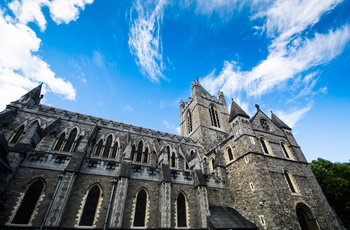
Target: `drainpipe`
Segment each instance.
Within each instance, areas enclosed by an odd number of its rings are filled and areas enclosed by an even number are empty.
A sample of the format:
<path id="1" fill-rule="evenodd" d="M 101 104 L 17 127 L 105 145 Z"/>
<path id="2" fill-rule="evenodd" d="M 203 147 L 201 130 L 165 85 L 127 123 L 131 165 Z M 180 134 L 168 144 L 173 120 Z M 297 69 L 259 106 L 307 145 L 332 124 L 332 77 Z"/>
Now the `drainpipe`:
<path id="1" fill-rule="evenodd" d="M 115 186 L 118 180 L 117 179 L 113 179 L 111 180 L 112 184 L 112 189 L 108 205 L 107 213 L 106 216 L 103 228 L 103 230 L 106 230 L 107 225 L 109 217 L 109 215 L 111 207 L 114 194 L 115 190 Z"/>
<path id="2" fill-rule="evenodd" d="M 52 206 L 57 194 L 59 188 L 62 182 L 63 176 L 61 173 L 58 177 L 59 179 L 59 180 L 56 186 L 54 193 L 52 197 L 48 208 L 43 221 L 40 227 L 40 230 L 42 230 L 44 227 L 46 221 L 48 217 L 51 210 Z"/>

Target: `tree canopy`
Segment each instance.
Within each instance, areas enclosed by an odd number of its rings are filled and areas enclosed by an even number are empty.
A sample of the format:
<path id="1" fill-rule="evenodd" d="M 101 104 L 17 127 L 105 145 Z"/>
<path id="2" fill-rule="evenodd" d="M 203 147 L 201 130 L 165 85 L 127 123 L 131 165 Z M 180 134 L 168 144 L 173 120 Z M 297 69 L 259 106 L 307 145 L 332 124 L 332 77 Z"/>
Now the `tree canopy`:
<path id="1" fill-rule="evenodd" d="M 318 160 L 314 160 L 309 164 L 326 197 L 331 206 L 332 206 L 337 214 L 341 219 L 346 227 L 350 228 L 350 162 L 346 163 L 333 163 L 327 160 L 320 158 L 316 159 Z"/>

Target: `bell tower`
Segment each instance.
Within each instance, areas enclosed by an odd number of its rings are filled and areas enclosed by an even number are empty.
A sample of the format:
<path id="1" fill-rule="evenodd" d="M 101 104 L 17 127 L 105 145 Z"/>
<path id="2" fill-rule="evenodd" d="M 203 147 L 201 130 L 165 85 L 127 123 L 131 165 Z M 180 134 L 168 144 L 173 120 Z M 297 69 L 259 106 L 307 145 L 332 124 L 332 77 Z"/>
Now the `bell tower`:
<path id="1" fill-rule="evenodd" d="M 225 137 L 229 131 L 230 127 L 228 120 L 229 116 L 223 92 L 219 92 L 218 97 L 213 96 L 205 89 L 201 85 L 198 80 L 192 83 L 192 94 L 187 103 L 180 101 L 180 129 L 181 135 L 190 137 L 201 142 L 206 149 L 212 144 Z"/>

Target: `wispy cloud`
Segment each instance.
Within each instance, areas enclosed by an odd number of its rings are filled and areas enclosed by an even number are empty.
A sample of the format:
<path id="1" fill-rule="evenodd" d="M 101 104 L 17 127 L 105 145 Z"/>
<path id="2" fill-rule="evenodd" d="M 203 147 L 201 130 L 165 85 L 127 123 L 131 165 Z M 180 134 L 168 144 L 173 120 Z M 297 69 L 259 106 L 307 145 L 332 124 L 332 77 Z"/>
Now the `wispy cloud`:
<path id="1" fill-rule="evenodd" d="M 306 106 L 302 108 L 294 108 L 290 111 L 286 112 L 281 110 L 276 111 L 276 115 L 280 118 L 288 125 L 291 127 L 293 127 L 312 107 L 312 103 L 311 103 Z"/>
<path id="2" fill-rule="evenodd" d="M 172 124 L 165 120 L 162 120 L 163 125 L 168 129 L 174 131 L 172 132 L 177 132 L 175 133 L 180 134 L 180 127 L 176 125 Z"/>
<path id="3" fill-rule="evenodd" d="M 1 10 L 0 11 L 0 85 L 4 96 L 0 98 L 0 107 L 4 107 L 9 102 L 17 99 L 25 92 L 42 82 L 46 84 L 51 92 L 61 95 L 66 99 L 70 100 L 74 100 L 76 96 L 76 92 L 72 84 L 63 78 L 57 77 L 48 64 L 41 57 L 36 54 L 40 49 L 41 41 L 33 30 L 25 24 L 33 22 L 39 26 L 41 30 L 45 30 L 46 26 L 46 20 L 42 11 L 42 7 L 48 6 L 54 21 L 58 23 L 62 22 L 57 20 L 61 17 L 63 22 L 67 23 L 72 20 L 76 20 L 79 14 L 79 10 L 84 9 L 84 5 L 93 2 L 79 0 L 66 2 L 60 9 L 63 13 L 76 8 L 75 14 L 70 14 L 70 18 L 51 8 L 58 4 L 60 5 L 62 1 L 54 0 L 50 1 L 46 0 L 29 0 L 23 1 L 15 0 L 8 4 L 8 8 L 13 11 L 13 17 Z"/>
<path id="4" fill-rule="evenodd" d="M 274 1 L 263 10 L 261 9 L 252 17 L 252 21 L 258 18 L 264 19 L 264 24 L 260 27 L 268 37 L 272 39 L 268 49 L 269 52 L 265 60 L 263 60 L 249 71 L 241 71 L 238 63 L 234 61 L 225 61 L 222 69 L 217 76 L 214 70 L 202 79 L 202 83 L 212 94 L 222 89 L 229 97 L 239 97 L 243 92 L 248 96 L 261 96 L 271 92 L 273 90 L 286 91 L 290 91 L 294 90 L 295 99 L 313 95 L 318 92 L 323 93 L 326 91 L 324 87 L 315 91 L 315 86 L 319 76 L 318 70 L 310 72 L 311 69 L 320 65 L 326 64 L 338 56 L 343 50 L 345 46 L 350 40 L 350 24 L 345 24 L 341 27 L 335 29 L 331 29 L 325 33 L 318 33 L 310 34 L 310 28 L 319 21 L 320 17 L 335 8 L 340 1 L 321 1 L 312 0 L 308 1 Z M 294 110 L 299 112 L 290 113 L 292 118 L 290 123 L 294 125 L 299 118 L 311 108 L 311 105 L 304 108 Z M 309 33 L 307 38 L 303 33 L 307 30 Z M 286 87 L 287 83 L 293 87 Z"/>
<path id="5" fill-rule="evenodd" d="M 128 45 L 129 43 L 130 52 L 135 56 L 137 65 L 138 65 L 142 73 L 152 81 L 158 82 L 160 78 L 166 79 L 163 73 L 165 66 L 162 53 L 162 42 L 160 29 L 167 0 L 154 1 L 150 0 L 144 1 L 137 0 L 133 5 L 132 9 L 130 12 L 130 31 Z"/>
<path id="6" fill-rule="evenodd" d="M 130 105 L 126 105 L 122 108 L 126 111 L 133 111 L 133 109 Z"/>

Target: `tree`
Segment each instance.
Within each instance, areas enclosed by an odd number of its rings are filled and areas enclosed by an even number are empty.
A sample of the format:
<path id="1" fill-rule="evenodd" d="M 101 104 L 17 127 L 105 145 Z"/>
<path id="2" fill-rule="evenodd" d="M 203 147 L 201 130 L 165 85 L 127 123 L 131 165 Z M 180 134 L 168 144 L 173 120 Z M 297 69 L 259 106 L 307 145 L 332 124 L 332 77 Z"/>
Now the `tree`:
<path id="1" fill-rule="evenodd" d="M 326 197 L 331 206 L 333 207 L 337 215 L 340 217 L 346 227 L 347 226 L 350 230 L 350 163 L 333 163 L 327 160 L 320 158 L 316 159 L 318 160 L 314 160 L 309 164 Z"/>

